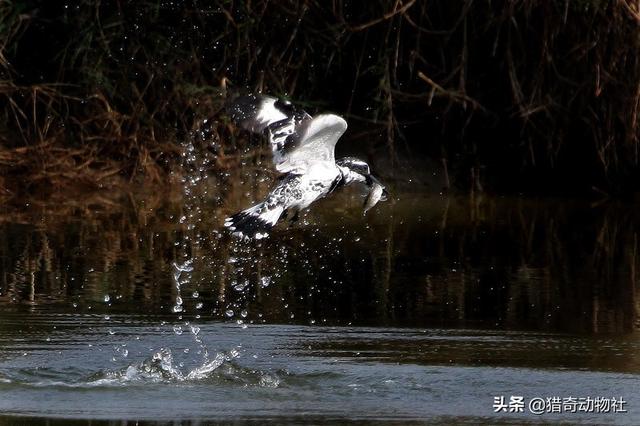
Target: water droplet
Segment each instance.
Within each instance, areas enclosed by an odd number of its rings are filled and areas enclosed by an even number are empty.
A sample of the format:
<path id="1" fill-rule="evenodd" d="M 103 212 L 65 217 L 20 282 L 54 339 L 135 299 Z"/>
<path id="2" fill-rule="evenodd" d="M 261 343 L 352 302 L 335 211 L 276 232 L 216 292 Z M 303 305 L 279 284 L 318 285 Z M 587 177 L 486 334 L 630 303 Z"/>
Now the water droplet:
<path id="1" fill-rule="evenodd" d="M 233 287 L 236 291 L 242 291 L 249 286 L 249 282 L 248 280 L 242 281 L 244 282 L 234 284 Z"/>
<path id="2" fill-rule="evenodd" d="M 176 271 L 178 278 L 182 272 L 192 272 L 194 268 L 192 267 L 193 260 L 190 259 L 184 262 L 185 263 L 180 264 L 176 262 L 173 263 L 173 266 Z M 174 276 L 176 275 L 175 273 Z"/>
<path id="3" fill-rule="evenodd" d="M 225 315 L 228 317 L 233 317 L 234 313 L 234 311 L 230 309 L 228 309 L 227 311 L 226 309 Z"/>
<path id="4" fill-rule="evenodd" d="M 260 286 L 263 288 L 265 288 L 269 286 L 271 282 L 272 278 L 269 276 L 264 276 L 260 278 Z"/>
<path id="5" fill-rule="evenodd" d="M 178 325 L 175 325 L 173 328 L 173 330 L 176 335 L 180 335 L 184 333 L 183 332 L 182 326 Z"/>
<path id="6" fill-rule="evenodd" d="M 198 291 L 194 291 L 192 294 L 193 299 L 194 298 L 198 298 L 199 297 L 199 293 Z"/>
<path id="7" fill-rule="evenodd" d="M 247 310 L 242 310 L 240 314 L 243 317 L 241 318 L 246 318 L 248 314 Z"/>
<path id="8" fill-rule="evenodd" d="M 105 303 L 109 303 L 111 298 L 110 299 L 110 295 L 108 294 L 104 296 L 104 301 Z"/>

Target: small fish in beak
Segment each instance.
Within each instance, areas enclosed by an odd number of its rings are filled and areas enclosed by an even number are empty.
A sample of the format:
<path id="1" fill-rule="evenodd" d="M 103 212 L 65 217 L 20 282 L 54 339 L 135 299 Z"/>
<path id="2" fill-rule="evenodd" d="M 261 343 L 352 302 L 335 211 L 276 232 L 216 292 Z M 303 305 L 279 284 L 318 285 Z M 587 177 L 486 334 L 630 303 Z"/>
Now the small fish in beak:
<path id="1" fill-rule="evenodd" d="M 380 201 L 384 201 L 387 199 L 388 193 L 385 187 L 373 176 L 369 175 L 367 181 L 369 187 L 369 191 L 365 199 L 364 204 L 364 210 L 363 214 L 366 214 L 368 210 L 372 208 Z"/>

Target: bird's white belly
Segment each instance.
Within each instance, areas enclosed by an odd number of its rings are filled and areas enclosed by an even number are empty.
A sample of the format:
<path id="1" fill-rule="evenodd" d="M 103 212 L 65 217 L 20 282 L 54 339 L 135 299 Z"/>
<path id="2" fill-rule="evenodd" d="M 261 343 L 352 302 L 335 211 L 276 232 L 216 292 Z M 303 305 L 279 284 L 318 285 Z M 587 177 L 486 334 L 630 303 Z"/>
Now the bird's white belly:
<path id="1" fill-rule="evenodd" d="M 340 173 L 336 166 L 332 163 L 319 162 L 311 167 L 305 175 L 303 175 L 303 179 L 301 187 L 303 188 L 303 196 L 300 202 L 299 209 L 307 208 L 314 201 L 327 195 L 334 181 Z"/>

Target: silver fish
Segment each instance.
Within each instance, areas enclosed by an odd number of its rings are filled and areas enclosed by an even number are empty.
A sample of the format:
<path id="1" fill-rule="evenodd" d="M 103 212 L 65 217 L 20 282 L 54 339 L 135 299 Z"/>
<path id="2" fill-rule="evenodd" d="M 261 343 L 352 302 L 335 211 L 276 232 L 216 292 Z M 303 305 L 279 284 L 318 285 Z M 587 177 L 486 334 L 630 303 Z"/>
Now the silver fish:
<path id="1" fill-rule="evenodd" d="M 387 197 L 388 193 L 386 189 L 377 179 L 370 175 L 371 182 L 369 186 L 369 191 L 365 199 L 364 204 L 364 215 L 369 210 L 375 206 L 379 201 L 385 201 Z"/>

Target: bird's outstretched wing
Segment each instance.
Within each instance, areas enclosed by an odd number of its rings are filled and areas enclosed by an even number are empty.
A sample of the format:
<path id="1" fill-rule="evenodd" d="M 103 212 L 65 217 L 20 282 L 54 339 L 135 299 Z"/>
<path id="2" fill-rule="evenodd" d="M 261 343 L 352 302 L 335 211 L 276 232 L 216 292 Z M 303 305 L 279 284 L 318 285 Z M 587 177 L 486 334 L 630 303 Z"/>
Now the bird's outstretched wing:
<path id="1" fill-rule="evenodd" d="M 230 102 L 227 109 L 233 120 L 237 122 L 244 128 L 253 132 L 261 133 L 267 131 L 272 148 L 274 164 L 277 170 L 284 173 L 289 172 L 304 173 L 311 163 L 319 161 L 334 161 L 334 152 L 336 143 L 347 127 L 346 121 L 337 115 L 329 114 L 324 114 L 312 117 L 304 111 L 295 107 L 291 103 L 267 96 L 251 94 L 237 98 Z"/>

